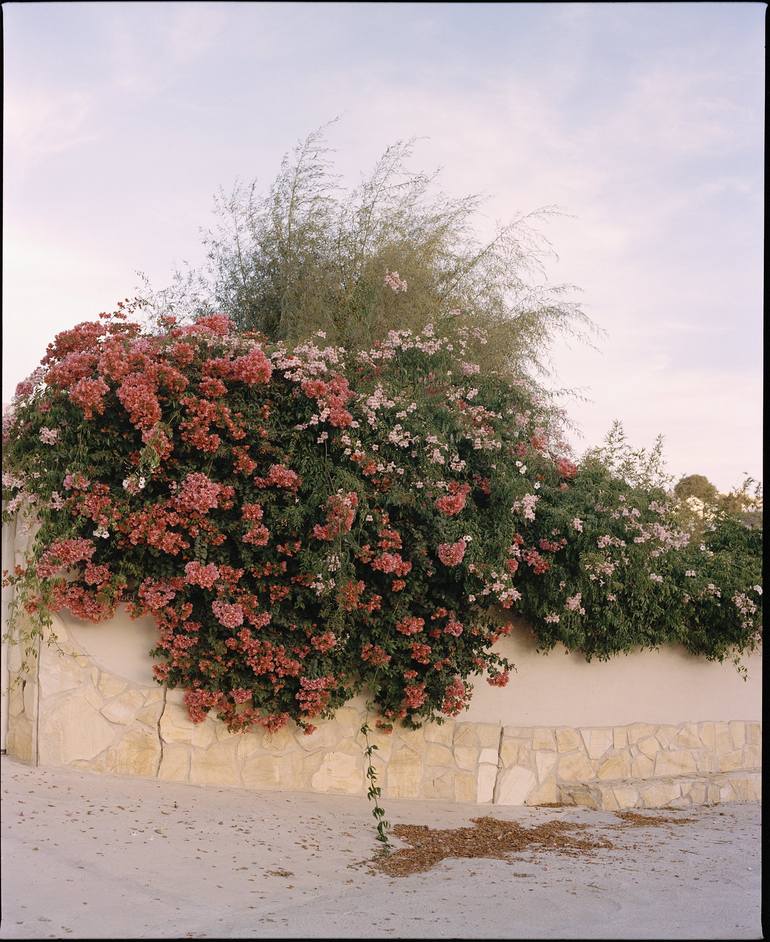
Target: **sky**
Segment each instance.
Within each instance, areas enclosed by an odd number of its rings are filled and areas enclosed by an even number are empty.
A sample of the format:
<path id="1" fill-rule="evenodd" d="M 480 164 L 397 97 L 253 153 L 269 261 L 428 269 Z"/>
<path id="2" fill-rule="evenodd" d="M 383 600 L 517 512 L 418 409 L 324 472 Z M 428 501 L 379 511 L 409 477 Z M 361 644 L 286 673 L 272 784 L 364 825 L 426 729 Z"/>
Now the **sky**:
<path id="1" fill-rule="evenodd" d="M 451 197 L 477 192 L 486 196 L 478 231 L 547 205 L 562 211 L 540 227 L 556 251 L 545 266 L 549 281 L 577 286 L 573 295 L 601 332 L 591 346 L 560 340 L 553 347 L 554 385 L 580 390 L 566 408 L 581 432 L 572 436 L 577 453 L 600 442 L 615 419 L 620 419 L 633 446 L 649 448 L 661 433 L 670 474 L 704 473 L 723 491 L 740 483 L 744 473 L 761 480 L 763 231 L 764 3 L 608 4 L 7 3 L 3 6 L 5 55 L 4 130 L 3 403 L 38 363 L 54 333 L 94 317 L 137 290 L 139 270 L 161 289 L 181 262 L 202 263 L 200 228 L 213 224 L 213 195 L 240 179 L 269 185 L 284 153 L 311 130 L 339 115 L 328 135 L 344 180 L 354 184 L 393 141 L 415 138 L 414 170 L 441 169 L 441 187 Z"/>

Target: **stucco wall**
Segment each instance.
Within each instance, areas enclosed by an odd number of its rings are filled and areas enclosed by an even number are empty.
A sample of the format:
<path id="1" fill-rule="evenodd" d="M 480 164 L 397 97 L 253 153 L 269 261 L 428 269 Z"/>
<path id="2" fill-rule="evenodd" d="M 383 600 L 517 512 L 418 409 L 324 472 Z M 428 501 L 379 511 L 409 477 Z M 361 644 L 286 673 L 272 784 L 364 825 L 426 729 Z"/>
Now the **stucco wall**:
<path id="1" fill-rule="evenodd" d="M 749 675 L 745 681 L 731 661 L 720 665 L 688 654 L 684 648 L 667 647 L 656 651 L 638 651 L 603 662 L 587 662 L 580 654 L 568 654 L 561 645 L 547 654 L 537 653 L 533 634 L 521 623 L 513 635 L 501 640 L 495 647 L 518 667 L 506 688 L 491 687 L 482 679 L 477 680 L 470 709 L 461 716 L 463 721 L 524 726 L 615 726 L 633 723 L 674 724 L 696 720 L 717 720 L 727 717 L 760 722 L 761 716 L 762 659 L 759 650 L 743 660 Z M 64 612 L 58 616 L 77 644 L 103 669 L 138 684 L 153 686 L 152 661 L 147 653 L 156 641 L 152 618 L 133 620 L 124 615 L 99 625 L 83 622 Z"/>
<path id="2" fill-rule="evenodd" d="M 411 731 L 398 728 L 390 735 L 374 733 L 375 760 L 384 797 L 453 799 L 459 801 L 506 804 L 578 803 L 601 808 L 684 806 L 688 804 L 760 798 L 762 656 L 757 652 L 745 660 L 749 678 L 745 681 L 732 663 L 710 663 L 674 648 L 632 653 L 603 663 L 559 650 L 539 655 L 527 626 L 519 625 L 512 636 L 501 641 L 498 648 L 518 666 L 507 688 L 492 688 L 479 678 L 470 710 L 453 720 Z M 83 622 L 64 612 L 54 618 L 55 644 L 35 644 L 38 654 L 24 674 L 19 645 L 8 647 L 3 681 L 9 680 L 7 750 L 20 759 L 50 767 L 64 766 L 185 782 L 259 788 L 282 788 L 362 795 L 367 791 L 360 728 L 367 716 L 364 698 L 355 698 L 309 737 L 292 725 L 275 733 L 231 734 L 213 717 L 198 725 L 190 722 L 179 690 L 166 691 L 154 683 L 148 651 L 156 641 L 152 619 L 131 620 L 124 612 L 100 626 Z M 4 566 L 21 561 L 34 529 L 22 526 L 4 534 Z"/>

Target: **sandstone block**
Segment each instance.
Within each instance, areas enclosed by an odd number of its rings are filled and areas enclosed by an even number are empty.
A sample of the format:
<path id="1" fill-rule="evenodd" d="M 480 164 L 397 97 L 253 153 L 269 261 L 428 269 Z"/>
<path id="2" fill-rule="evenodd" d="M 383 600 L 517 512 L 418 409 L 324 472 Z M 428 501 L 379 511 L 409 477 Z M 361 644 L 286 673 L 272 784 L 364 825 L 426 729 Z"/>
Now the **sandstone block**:
<path id="1" fill-rule="evenodd" d="M 743 751 L 743 768 L 750 769 L 760 768 L 762 764 L 761 746 L 757 745 L 747 745 Z"/>
<path id="2" fill-rule="evenodd" d="M 41 665 L 38 677 L 38 682 L 40 686 L 40 699 L 48 699 L 58 694 L 76 689 L 82 686 L 82 680 L 79 671 L 68 670 L 63 664 L 55 664 Z"/>
<path id="3" fill-rule="evenodd" d="M 523 805 L 526 799 L 538 783 L 534 774 L 530 769 L 518 766 L 514 767 L 501 772 L 494 790 L 494 803 L 502 805 Z"/>
<path id="4" fill-rule="evenodd" d="M 638 741 L 637 746 L 641 753 L 650 759 L 654 759 L 661 748 L 659 741 L 654 736 L 650 736 Z"/>
<path id="5" fill-rule="evenodd" d="M 464 770 L 475 771 L 478 763 L 479 750 L 475 747 L 459 746 L 455 746 L 453 751 L 455 763 L 459 768 Z"/>
<path id="6" fill-rule="evenodd" d="M 597 759 L 604 755 L 605 752 L 612 747 L 613 741 L 613 730 L 604 728 L 580 729 L 585 744 L 586 750 L 590 758 Z"/>
<path id="7" fill-rule="evenodd" d="M 423 784 L 423 797 L 430 799 L 438 799 L 449 800 L 453 799 L 455 793 L 454 784 L 454 772 L 450 770 L 426 774 Z"/>
<path id="8" fill-rule="evenodd" d="M 694 754 L 697 768 L 699 774 L 710 774 L 717 771 L 719 763 L 717 755 L 713 752 L 703 749 L 699 750 L 694 750 Z"/>
<path id="9" fill-rule="evenodd" d="M 597 803 L 600 810 L 616 811 L 621 809 L 614 794 L 614 790 L 611 785 L 603 784 L 598 784 L 594 790 L 598 795 Z"/>
<path id="10" fill-rule="evenodd" d="M 753 746 L 761 746 L 762 738 L 761 723 L 746 723 L 746 743 Z"/>
<path id="11" fill-rule="evenodd" d="M 84 697 L 78 695 L 56 704 L 55 709 L 51 704 L 41 712 L 38 742 L 39 760 L 42 765 L 66 765 L 76 760 L 92 759 L 115 742 L 117 735 L 116 729 L 93 708 Z"/>
<path id="12" fill-rule="evenodd" d="M 740 749 L 746 744 L 746 724 L 741 721 L 730 721 L 729 727 L 733 745 L 735 749 Z"/>
<path id="13" fill-rule="evenodd" d="M 613 748 L 616 750 L 621 750 L 626 749 L 628 742 L 628 733 L 626 727 L 613 727 Z"/>
<path id="14" fill-rule="evenodd" d="M 154 778 L 161 758 L 161 749 L 157 734 L 146 728 L 137 726 L 126 731 L 118 743 L 108 750 L 106 756 L 107 770 L 115 774 L 124 775 L 134 775 L 149 778 Z"/>
<path id="15" fill-rule="evenodd" d="M 454 765 L 454 758 L 451 749 L 445 745 L 429 742 L 426 746 L 424 755 L 426 764 L 430 766 L 440 766 L 449 767 Z"/>
<path id="16" fill-rule="evenodd" d="M 424 729 L 424 737 L 426 742 L 436 743 L 444 746 L 451 747 L 454 736 L 454 729 L 452 723 L 445 723 L 440 725 L 436 723 L 430 723 Z"/>
<path id="17" fill-rule="evenodd" d="M 702 805 L 706 803 L 707 797 L 707 783 L 695 781 L 687 786 L 683 785 L 682 789 L 683 797 L 687 797 L 692 805 Z"/>
<path id="18" fill-rule="evenodd" d="M 14 717 L 21 716 L 25 711 L 23 691 L 20 683 L 14 683 L 9 688 L 9 716 Z"/>
<path id="19" fill-rule="evenodd" d="M 729 722 L 719 722 L 715 724 L 716 744 L 716 750 L 720 755 L 726 753 L 733 751 L 735 748 L 730 730 Z"/>
<path id="20" fill-rule="evenodd" d="M 535 753 L 535 758 L 538 782 L 543 783 L 550 777 L 553 777 L 553 773 L 557 762 L 557 753 L 548 751 L 540 751 Z"/>
<path id="21" fill-rule="evenodd" d="M 562 727 L 555 730 L 557 746 L 559 752 L 570 752 L 582 748 L 582 741 L 577 730 L 567 727 Z"/>
<path id="22" fill-rule="evenodd" d="M 719 771 L 726 772 L 744 769 L 743 754 L 743 749 L 737 749 L 730 752 L 720 754 L 719 759 Z"/>
<path id="23" fill-rule="evenodd" d="M 160 733 L 164 742 L 175 742 L 191 744 L 192 740 L 194 725 L 190 719 L 186 706 L 180 703 L 167 701 L 160 722 Z"/>
<path id="24" fill-rule="evenodd" d="M 714 781 L 707 783 L 707 804 L 715 804 L 719 803 L 721 794 L 721 788 L 719 783 Z"/>
<path id="25" fill-rule="evenodd" d="M 628 785 L 613 785 L 613 792 L 617 805 L 618 809 L 622 810 L 636 807 L 639 800 L 639 793 L 635 787 Z"/>
<path id="26" fill-rule="evenodd" d="M 747 801 L 756 800 L 756 791 L 754 787 L 754 783 L 751 777 L 747 776 L 745 777 L 735 777 L 731 779 L 729 783 L 733 796 L 733 800 L 740 801 Z"/>
<path id="27" fill-rule="evenodd" d="M 157 727 L 163 706 L 162 701 L 155 701 L 142 707 L 137 713 L 135 717 L 135 721 L 152 728 L 157 731 Z"/>
<path id="28" fill-rule="evenodd" d="M 560 756 L 557 769 L 557 775 L 560 780 L 567 782 L 579 782 L 591 780 L 593 777 L 593 770 L 591 764 L 585 755 L 581 753 L 569 753 Z"/>
<path id="29" fill-rule="evenodd" d="M 489 748 L 494 749 L 496 754 L 498 750 L 501 737 L 501 728 L 498 724 L 477 723 L 476 728 L 479 744 L 483 748 Z"/>
<path id="30" fill-rule="evenodd" d="M 241 770 L 243 783 L 248 787 L 258 789 L 266 789 L 277 788 L 280 783 L 280 766 L 278 757 L 264 753 L 252 754 L 242 765 Z"/>
<path id="31" fill-rule="evenodd" d="M 178 687 L 166 689 L 166 699 L 167 703 L 172 703 L 182 705 L 184 705 L 184 701 L 185 689 Z"/>
<path id="32" fill-rule="evenodd" d="M 701 749 L 702 745 L 696 723 L 685 723 L 679 729 L 674 740 L 674 745 L 680 748 L 691 749 Z"/>
<path id="33" fill-rule="evenodd" d="M 90 706 L 97 710 L 101 710 L 101 708 L 104 704 L 104 699 L 96 688 L 90 682 L 79 688 L 77 696 L 81 698 Z"/>
<path id="34" fill-rule="evenodd" d="M 188 746 L 181 744 L 169 743 L 164 745 L 162 758 L 157 778 L 168 781 L 185 782 L 189 781 L 190 759 L 190 750 Z"/>
<path id="35" fill-rule="evenodd" d="M 601 762 L 597 771 L 597 777 L 602 781 L 611 780 L 625 779 L 629 777 L 631 770 L 631 765 L 629 757 L 627 753 L 618 753 L 608 757 Z"/>
<path id="36" fill-rule="evenodd" d="M 192 724 L 190 741 L 195 748 L 205 750 L 218 741 L 217 730 L 218 725 L 225 725 L 210 715 L 201 723 Z"/>
<path id="37" fill-rule="evenodd" d="M 476 800 L 479 804 L 493 801 L 494 789 L 498 772 L 497 766 L 488 764 L 480 764 L 478 769 L 477 778 L 477 795 Z"/>
<path id="38" fill-rule="evenodd" d="M 656 729 L 655 736 L 663 748 L 667 750 L 673 746 L 679 731 L 679 727 L 667 724 L 661 724 Z"/>
<path id="39" fill-rule="evenodd" d="M 655 775 L 659 777 L 697 774 L 697 766 L 692 752 L 684 750 L 661 751 L 657 755 L 655 761 Z"/>
<path id="40" fill-rule="evenodd" d="M 641 797 L 642 807 L 647 808 L 660 808 L 668 806 L 672 802 L 681 796 L 681 789 L 679 784 L 671 782 L 656 782 L 644 786 L 641 790 Z"/>
<path id="41" fill-rule="evenodd" d="M 496 748 L 490 748 L 482 748 L 479 755 L 479 763 L 493 764 L 497 766 L 498 760 L 498 752 Z"/>
<path id="42" fill-rule="evenodd" d="M 529 741 L 517 739 L 505 739 L 502 743 L 500 751 L 500 758 L 503 766 L 508 767 L 519 764 L 528 766 L 531 753 L 531 747 Z"/>
<path id="43" fill-rule="evenodd" d="M 545 727 L 534 728 L 532 739 L 532 748 L 537 751 L 543 750 L 545 751 L 549 750 L 556 751 L 556 746 L 555 739 L 553 730 Z"/>
<path id="44" fill-rule="evenodd" d="M 716 737 L 715 724 L 712 722 L 702 722 L 698 724 L 698 734 L 704 746 L 714 752 L 716 748 Z"/>
<path id="45" fill-rule="evenodd" d="M 455 723 L 453 743 L 455 748 L 459 746 L 473 748 L 478 748 L 480 744 L 476 732 L 474 724 L 464 723 Z"/>
<path id="46" fill-rule="evenodd" d="M 656 727 L 650 724 L 644 723 L 633 723 L 627 729 L 628 742 L 633 745 L 637 743 L 640 740 L 653 735 L 655 731 Z"/>
<path id="47" fill-rule="evenodd" d="M 525 801 L 525 804 L 530 806 L 546 804 L 558 804 L 560 800 L 559 787 L 553 778 L 536 787 L 530 792 Z"/>
<path id="48" fill-rule="evenodd" d="M 654 767 L 654 760 L 642 754 L 633 757 L 631 764 L 631 776 L 635 779 L 644 779 L 653 777 Z"/>
<path id="49" fill-rule="evenodd" d="M 205 750 L 199 749 L 191 749 L 190 780 L 191 784 L 209 785 L 238 786 L 242 784 L 239 764 L 237 760 L 237 741 L 229 741 L 222 743 L 215 743 Z"/>
<path id="50" fill-rule="evenodd" d="M 273 754 L 296 750 L 298 739 L 313 740 L 315 733 L 306 737 L 302 731 L 295 728 L 292 722 L 282 728 L 274 731 L 262 730 L 255 730 L 247 735 L 254 737 L 253 745 Z M 211 729 L 219 741 L 222 734 L 220 730 L 212 725 Z M 217 721 L 217 726 L 221 726 L 226 731 L 225 725 Z M 316 741 L 313 745 L 321 747 L 320 741 Z M 243 738 L 242 732 L 233 735 Z"/>
<path id="51" fill-rule="evenodd" d="M 97 671 L 98 678 L 96 682 L 96 686 L 104 698 L 109 700 L 120 694 L 126 689 L 127 685 L 126 681 L 110 673 Z"/>
<path id="52" fill-rule="evenodd" d="M 138 690 L 129 688 L 103 706 L 100 712 L 109 721 L 126 726 L 132 723 L 139 709 L 144 706 L 144 696 Z"/>
<path id="53" fill-rule="evenodd" d="M 392 734 L 398 742 L 406 746 L 421 755 L 425 742 L 423 729 L 412 730 L 397 726 Z"/>
<path id="54" fill-rule="evenodd" d="M 532 727 L 522 727 L 507 725 L 503 727 L 503 738 L 505 739 L 509 738 L 526 740 L 531 741 L 533 731 Z"/>
<path id="55" fill-rule="evenodd" d="M 394 751 L 388 764 L 386 780 L 388 797 L 397 798 L 415 798 L 420 797 L 423 770 L 421 758 L 410 749 L 402 748 Z"/>
<path id="56" fill-rule="evenodd" d="M 560 790 L 562 800 L 566 804 L 576 805 L 597 810 L 601 804 L 598 798 L 598 792 L 585 785 L 574 785 L 568 787 L 562 786 Z"/>
<path id="57" fill-rule="evenodd" d="M 463 802 L 475 802 L 477 795 L 477 781 L 476 774 L 465 772 L 456 772 L 454 778 L 454 797 L 456 801 Z"/>

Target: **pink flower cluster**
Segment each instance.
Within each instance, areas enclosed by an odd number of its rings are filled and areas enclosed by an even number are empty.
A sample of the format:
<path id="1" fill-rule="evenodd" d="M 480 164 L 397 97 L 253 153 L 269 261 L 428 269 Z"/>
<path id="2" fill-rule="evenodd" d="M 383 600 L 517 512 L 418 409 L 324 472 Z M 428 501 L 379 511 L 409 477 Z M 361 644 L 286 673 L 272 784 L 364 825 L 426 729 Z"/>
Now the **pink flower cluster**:
<path id="1" fill-rule="evenodd" d="M 251 524 L 250 527 L 243 537 L 244 542 L 257 546 L 266 546 L 269 539 L 269 530 L 259 522 L 263 519 L 263 510 L 261 504 L 244 504 L 242 510 L 243 519 Z"/>
<path id="2" fill-rule="evenodd" d="M 407 616 L 396 623 L 396 630 L 400 633 L 408 636 L 419 633 L 424 628 L 425 622 L 423 618 L 412 616 Z"/>
<path id="3" fill-rule="evenodd" d="M 300 689 L 295 696 L 304 714 L 310 717 L 320 714 L 328 703 L 330 696 L 329 688 L 334 686 L 334 676 L 329 675 L 313 679 L 306 677 L 300 677 Z"/>
<path id="4" fill-rule="evenodd" d="M 212 602 L 212 610 L 218 621 L 224 626 L 231 629 L 241 626 L 244 622 L 244 612 L 241 604 L 231 604 L 219 600 Z"/>
<path id="5" fill-rule="evenodd" d="M 460 677 L 456 677 L 446 686 L 441 709 L 443 713 L 450 716 L 454 716 L 460 713 L 468 703 L 469 691 L 466 685 Z"/>
<path id="6" fill-rule="evenodd" d="M 453 481 L 449 486 L 449 494 L 437 499 L 435 503 L 436 507 L 443 513 L 448 516 L 455 516 L 465 508 L 467 497 L 470 492 L 470 486 L 466 484 L 459 484 Z"/>
<path id="7" fill-rule="evenodd" d="M 272 366 L 260 347 L 254 347 L 250 352 L 243 356 L 237 357 L 232 363 L 229 373 L 229 378 L 250 385 L 265 384 L 269 382 L 272 374 Z"/>
<path id="8" fill-rule="evenodd" d="M 264 487 L 273 486 L 292 491 L 297 491 L 301 484 L 301 477 L 295 472 L 282 464 L 272 464 L 268 470 L 267 476 L 254 478 L 254 483 L 259 487 Z"/>
<path id="9" fill-rule="evenodd" d="M 117 391 L 117 396 L 121 403 L 129 414 L 129 419 L 134 426 L 141 429 L 149 429 L 156 425 L 161 417 L 161 410 L 157 395 L 157 385 L 152 380 L 147 371 L 139 373 L 130 373 L 123 380 Z"/>
<path id="10" fill-rule="evenodd" d="M 86 419 L 92 419 L 94 412 L 102 414 L 105 408 L 104 397 L 109 391 L 109 386 L 102 378 L 94 379 L 82 378 L 69 389 L 70 399 L 82 408 Z"/>
<path id="11" fill-rule="evenodd" d="M 463 561 L 467 546 L 465 539 L 461 539 L 452 544 L 440 544 L 438 548 L 438 557 L 443 564 L 450 567 L 458 565 Z"/>
<path id="12" fill-rule="evenodd" d="M 43 426 L 40 430 L 39 435 L 40 441 L 45 444 L 53 445 L 58 441 L 60 432 L 59 429 L 53 429 Z"/>
<path id="13" fill-rule="evenodd" d="M 328 382 L 321 380 L 304 380 L 300 386 L 308 397 L 316 399 L 322 407 L 321 420 L 328 420 L 333 427 L 344 428 L 350 426 L 353 421 L 353 417 L 346 407 L 347 403 L 354 395 L 349 386 L 347 379 L 335 373 Z"/>
<path id="14" fill-rule="evenodd" d="M 350 531 L 354 520 L 358 503 L 358 496 L 354 491 L 345 493 L 333 495 L 326 500 L 326 522 L 323 526 L 316 524 L 313 529 L 313 535 L 317 540 L 331 541 L 342 534 Z"/>
<path id="15" fill-rule="evenodd" d="M 200 472 L 191 472 L 183 480 L 175 498 L 175 503 L 179 510 L 204 514 L 218 506 L 221 489 L 221 485 L 211 480 L 207 475 Z"/>
<path id="16" fill-rule="evenodd" d="M 219 568 L 213 563 L 203 565 L 195 560 L 186 564 L 185 569 L 185 583 L 189 585 L 196 585 L 210 590 L 216 583 L 219 578 Z"/>
<path id="17" fill-rule="evenodd" d="M 53 542 L 42 556 L 36 567 L 36 572 L 39 578 L 48 578 L 66 567 L 91 559 L 96 549 L 94 543 L 87 539 L 65 539 Z"/>
<path id="18" fill-rule="evenodd" d="M 392 659 L 391 655 L 387 654 L 381 646 L 365 642 L 362 647 L 361 652 L 361 659 L 368 662 L 375 666 L 386 666 Z"/>
<path id="19" fill-rule="evenodd" d="M 386 573 L 401 576 L 407 575 L 412 570 L 412 564 L 409 560 L 404 560 L 399 553 L 393 553 L 385 552 L 372 560 L 371 564 L 371 568 Z"/>

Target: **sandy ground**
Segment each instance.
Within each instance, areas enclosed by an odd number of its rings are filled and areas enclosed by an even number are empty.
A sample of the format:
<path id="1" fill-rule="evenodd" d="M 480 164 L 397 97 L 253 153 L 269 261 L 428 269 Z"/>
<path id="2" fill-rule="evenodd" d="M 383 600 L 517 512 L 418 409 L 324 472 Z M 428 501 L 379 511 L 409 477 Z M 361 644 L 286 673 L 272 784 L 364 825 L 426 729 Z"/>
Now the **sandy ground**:
<path id="1" fill-rule="evenodd" d="M 506 859 L 447 859 L 430 871 L 396 879 L 373 872 L 364 864 L 375 850 L 369 805 L 365 799 L 299 793 L 257 792 L 103 776 L 75 771 L 36 769 L 2 758 L 2 938 L 533 938 L 624 938 L 711 939 L 760 938 L 760 805 L 734 804 L 672 814 L 695 819 L 690 823 L 624 829 L 614 813 L 572 809 L 505 808 L 420 801 L 383 801 L 390 822 L 446 828 L 467 825 L 473 817 L 489 814 L 529 826 L 549 820 L 585 821 L 616 845 L 591 857 L 571 858 L 550 851 L 528 852 Z"/>

